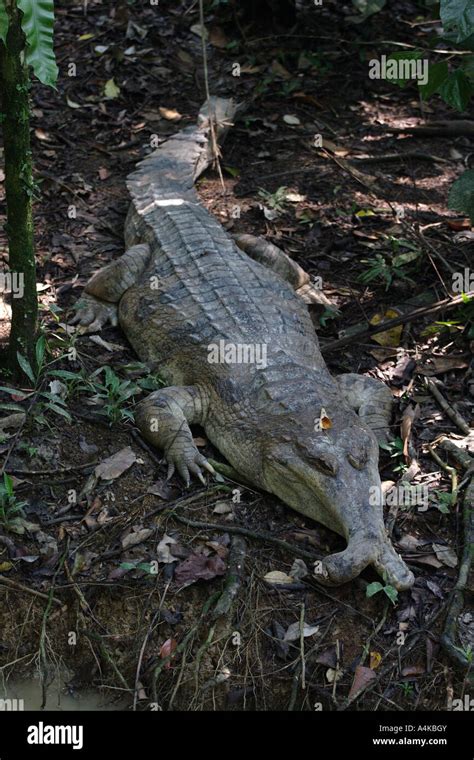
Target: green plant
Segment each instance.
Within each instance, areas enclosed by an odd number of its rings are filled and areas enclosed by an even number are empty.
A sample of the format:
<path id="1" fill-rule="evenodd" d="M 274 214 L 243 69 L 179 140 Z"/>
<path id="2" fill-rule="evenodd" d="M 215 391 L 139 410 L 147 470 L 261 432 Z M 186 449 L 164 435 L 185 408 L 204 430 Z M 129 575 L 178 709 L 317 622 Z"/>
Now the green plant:
<path id="1" fill-rule="evenodd" d="M 287 187 L 282 186 L 277 189 L 274 193 L 270 193 L 270 192 L 262 188 L 258 189 L 258 194 L 269 208 L 274 210 L 280 213 L 280 212 L 284 211 L 288 189 Z"/>
<path id="2" fill-rule="evenodd" d="M 402 440 L 400 437 L 396 437 L 393 441 L 387 442 L 382 442 L 379 444 L 381 448 L 389 453 L 391 458 L 398 460 L 394 464 L 393 468 L 394 472 L 403 472 L 407 469 L 406 465 L 403 460 L 404 455 L 403 452 L 404 445 Z"/>
<path id="3" fill-rule="evenodd" d="M 454 506 L 456 499 L 456 492 L 451 493 L 438 490 L 433 490 L 430 496 L 430 500 L 433 504 L 441 513 L 446 514 L 450 514 L 450 507 Z"/>
<path id="4" fill-rule="evenodd" d="M 360 281 L 366 284 L 375 279 L 382 279 L 386 285 L 386 291 L 390 287 L 394 279 L 396 278 L 406 281 L 414 285 L 414 281 L 409 277 L 404 268 L 415 261 L 420 257 L 421 252 L 418 248 L 408 241 L 390 236 L 387 239 L 392 250 L 389 252 L 377 253 L 375 256 L 375 261 L 366 259 L 361 261 L 369 266 L 359 277 Z"/>
<path id="5" fill-rule="evenodd" d="M 384 584 L 377 581 L 369 584 L 366 589 L 366 596 L 369 598 L 381 591 L 383 591 L 393 604 L 395 605 L 397 601 L 398 597 L 398 592 L 391 584 L 387 584 L 384 579 Z"/>
<path id="6" fill-rule="evenodd" d="M 14 493 L 13 480 L 7 473 L 3 473 L 3 482 L 0 482 L 0 525 L 2 525 L 7 529 L 13 526 L 16 519 L 20 517 L 24 517 L 24 507 L 27 506 L 27 502 L 18 500 Z"/>
<path id="7" fill-rule="evenodd" d="M 407 697 L 411 697 L 413 693 L 413 686 L 411 683 L 404 681 L 405 682 L 400 682 L 398 685 L 400 689 L 404 692 L 404 696 Z"/>
<path id="8" fill-rule="evenodd" d="M 92 374 L 90 379 L 95 392 L 94 400 L 101 406 L 99 413 L 105 415 L 112 422 L 117 422 L 126 419 L 133 419 L 133 414 L 131 410 L 125 406 L 132 397 L 140 392 L 139 386 L 130 380 L 121 380 L 108 365 L 98 369 Z M 103 383 L 95 381 L 101 373 L 105 374 Z"/>

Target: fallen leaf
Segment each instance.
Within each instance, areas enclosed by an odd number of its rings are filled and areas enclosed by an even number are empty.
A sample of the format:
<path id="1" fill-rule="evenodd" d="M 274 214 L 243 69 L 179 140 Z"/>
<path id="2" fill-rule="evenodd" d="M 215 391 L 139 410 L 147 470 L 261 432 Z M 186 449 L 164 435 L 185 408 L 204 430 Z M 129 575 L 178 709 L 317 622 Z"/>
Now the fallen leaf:
<path id="1" fill-rule="evenodd" d="M 297 116 L 289 114 L 283 116 L 283 120 L 286 124 L 294 126 L 299 125 L 301 124 L 300 120 Z"/>
<path id="2" fill-rule="evenodd" d="M 158 562 L 166 564 L 171 563 L 177 561 L 177 558 L 172 555 L 170 550 L 170 546 L 177 543 L 175 539 L 165 534 L 157 546 L 157 554 Z"/>
<path id="3" fill-rule="evenodd" d="M 306 196 L 296 193 L 287 193 L 285 196 L 285 200 L 286 200 L 292 203 L 298 203 L 302 202 L 306 200 Z"/>
<path id="4" fill-rule="evenodd" d="M 453 568 L 457 567 L 458 561 L 457 556 L 451 547 L 444 545 L 433 543 L 432 546 L 438 560 L 446 566 Z"/>
<path id="5" fill-rule="evenodd" d="M 169 657 L 173 654 L 177 647 L 177 642 L 174 638 L 170 638 L 165 641 L 160 648 L 159 653 L 161 659 L 165 659 Z M 165 666 L 166 669 L 169 669 L 171 666 L 171 661 L 168 661 Z"/>
<path id="6" fill-rule="evenodd" d="M 201 24 L 195 24 L 190 27 L 190 31 L 194 34 L 206 40 L 208 39 L 208 32 L 205 26 L 201 26 Z"/>
<path id="7" fill-rule="evenodd" d="M 408 451 L 411 433 L 412 425 L 418 414 L 419 406 L 413 407 L 408 405 L 403 413 L 400 429 L 402 441 L 403 441 L 403 453 L 406 462 L 409 462 L 410 458 Z"/>
<path id="8" fill-rule="evenodd" d="M 399 346 L 403 329 L 403 325 L 398 325 L 384 332 L 371 336 L 372 339 L 381 345 L 393 347 Z M 370 321 L 370 325 L 378 325 L 387 320 L 400 316 L 401 312 L 396 309 L 391 308 L 386 310 L 384 314 L 378 313 L 374 315 Z"/>
<path id="9" fill-rule="evenodd" d="M 301 627 L 300 622 L 295 622 L 289 626 L 284 636 L 284 641 L 289 642 L 293 641 L 300 640 L 301 636 Z M 319 626 L 311 626 L 305 623 L 303 626 L 303 636 L 304 638 L 315 635 L 319 630 Z"/>
<path id="10" fill-rule="evenodd" d="M 24 424 L 26 417 L 25 412 L 19 412 L 10 415 L 0 420 L 0 430 L 2 433 L 7 429 L 18 429 Z"/>
<path id="11" fill-rule="evenodd" d="M 116 83 L 115 84 L 114 78 L 110 78 L 106 83 L 104 87 L 104 94 L 107 98 L 112 99 L 117 98 L 120 94 L 120 89 Z"/>
<path id="12" fill-rule="evenodd" d="M 280 63 L 276 60 L 274 60 L 271 65 L 270 68 L 271 73 L 285 80 L 288 80 L 292 78 L 292 74 Z"/>
<path id="13" fill-rule="evenodd" d="M 217 502 L 213 511 L 214 514 L 227 514 L 233 511 L 231 503 L 227 502 Z"/>
<path id="14" fill-rule="evenodd" d="M 114 480 L 133 465 L 136 460 L 136 455 L 130 447 L 125 447 L 106 459 L 95 467 L 95 476 L 104 480 Z"/>
<path id="15" fill-rule="evenodd" d="M 329 668 L 326 672 L 326 678 L 329 683 L 333 683 L 338 681 L 342 676 L 343 675 L 343 671 L 339 669 L 337 669 Z"/>
<path id="16" fill-rule="evenodd" d="M 216 26 L 209 29 L 209 42 L 215 47 L 221 49 L 225 49 L 229 43 L 229 41 L 221 27 Z"/>
<path id="17" fill-rule="evenodd" d="M 290 570 L 291 577 L 295 580 L 300 580 L 307 576 L 309 573 L 308 569 L 305 563 L 302 559 L 298 558 L 294 560 L 294 561 Z"/>
<path id="18" fill-rule="evenodd" d="M 371 651 L 370 654 L 370 664 L 369 666 L 371 670 L 374 670 L 379 667 L 380 664 L 382 660 L 382 656 L 379 652 L 375 651 Z"/>
<path id="19" fill-rule="evenodd" d="M 194 553 L 178 565 L 175 571 L 175 580 L 181 586 L 188 586 L 199 580 L 210 580 L 218 576 L 224 575 L 226 571 L 226 564 L 219 556 L 209 557 L 202 554 L 198 554 Z"/>
<path id="20" fill-rule="evenodd" d="M 169 109 L 165 107 L 159 107 L 159 112 L 162 118 L 171 121 L 179 121 L 183 116 L 177 111 L 173 109 Z"/>
<path id="21" fill-rule="evenodd" d="M 401 672 L 401 677 L 416 676 L 423 675 L 427 672 L 423 665 L 408 665 L 403 668 Z"/>
<path id="22" fill-rule="evenodd" d="M 294 582 L 294 578 L 280 571 L 271 571 L 264 576 L 263 580 L 273 585 L 285 584 L 291 584 Z"/>
<path id="23" fill-rule="evenodd" d="M 141 543 L 151 536 L 155 530 L 152 529 L 144 528 L 134 532 L 129 533 L 122 541 L 122 548 L 125 549 L 135 546 Z"/>
<path id="24" fill-rule="evenodd" d="M 105 167 L 99 167 L 98 172 L 100 180 L 106 180 L 109 176 L 109 172 L 107 168 Z"/>
<path id="25" fill-rule="evenodd" d="M 351 700 L 365 689 L 377 677 L 373 669 L 358 665 L 355 670 L 355 673 L 353 681 L 348 697 L 349 700 Z"/>
<path id="26" fill-rule="evenodd" d="M 337 156 L 343 157 L 347 156 L 351 151 L 343 147 L 337 145 L 333 142 L 327 138 L 323 138 L 322 143 L 324 148 L 330 152 Z"/>

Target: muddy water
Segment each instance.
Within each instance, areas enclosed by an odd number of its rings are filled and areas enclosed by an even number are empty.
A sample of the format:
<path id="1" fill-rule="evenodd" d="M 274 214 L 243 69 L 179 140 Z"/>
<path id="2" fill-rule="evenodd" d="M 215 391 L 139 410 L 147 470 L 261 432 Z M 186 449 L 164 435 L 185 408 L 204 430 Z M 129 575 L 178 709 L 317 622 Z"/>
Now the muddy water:
<path id="1" fill-rule="evenodd" d="M 45 709 L 49 711 L 83 711 L 87 710 L 100 711 L 128 710 L 132 699 L 120 697 L 118 700 L 114 692 L 107 694 L 96 690 L 86 689 L 71 693 L 64 685 L 64 680 L 58 680 L 49 685 L 47 692 L 47 701 Z M 18 680 L 9 680 L 7 684 L 0 684 L 0 711 L 15 710 L 40 711 L 42 702 L 42 691 L 39 679 L 30 678 Z"/>

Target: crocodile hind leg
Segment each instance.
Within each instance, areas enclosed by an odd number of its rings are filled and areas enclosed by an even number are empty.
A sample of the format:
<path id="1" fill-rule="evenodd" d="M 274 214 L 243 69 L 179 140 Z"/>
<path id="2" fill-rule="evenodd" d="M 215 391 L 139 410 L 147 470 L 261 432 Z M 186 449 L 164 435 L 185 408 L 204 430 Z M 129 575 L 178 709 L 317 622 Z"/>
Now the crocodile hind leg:
<path id="1" fill-rule="evenodd" d="M 207 402 L 197 386 L 180 387 L 173 386 L 153 392 L 136 406 L 135 419 L 138 427 L 146 439 L 155 446 L 163 450 L 168 464 L 168 478 L 170 478 L 176 468 L 188 487 L 191 473 L 205 483 L 201 468 L 207 469 L 210 473 L 215 474 L 214 469 L 200 453 L 194 443 L 189 424 L 203 424 L 207 411 Z"/>
<path id="2" fill-rule="evenodd" d="M 373 378 L 350 373 L 346 373 L 335 378 L 342 394 L 349 406 L 356 411 L 363 422 L 372 429 L 380 443 L 386 443 L 391 439 L 390 430 L 390 425 L 393 403 L 393 397 L 389 389 L 380 381 Z"/>
<path id="3" fill-rule="evenodd" d="M 136 281 L 145 268 L 150 258 L 150 249 L 148 244 L 138 244 L 129 248 L 122 256 L 96 272 L 86 285 L 84 292 L 77 304 L 78 312 L 71 321 L 71 324 L 79 323 L 81 333 L 97 332 L 109 321 L 114 327 L 118 322 L 117 311 L 117 306 L 122 296 Z"/>
<path id="4" fill-rule="evenodd" d="M 322 292 L 311 283 L 310 275 L 306 272 L 281 249 L 264 238 L 246 234 L 237 234 L 232 236 L 237 245 L 253 259 L 273 270 L 291 284 L 297 294 L 308 304 L 315 303 L 329 307 L 333 306 L 331 302 Z"/>

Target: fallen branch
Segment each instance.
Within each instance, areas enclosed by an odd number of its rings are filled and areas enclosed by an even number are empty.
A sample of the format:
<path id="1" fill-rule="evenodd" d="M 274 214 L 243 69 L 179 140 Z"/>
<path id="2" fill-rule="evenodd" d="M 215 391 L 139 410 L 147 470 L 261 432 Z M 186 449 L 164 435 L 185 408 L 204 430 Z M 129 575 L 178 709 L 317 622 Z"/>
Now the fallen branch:
<path id="1" fill-rule="evenodd" d="M 416 160 L 437 163 L 450 163 L 449 160 L 418 151 L 413 150 L 399 153 L 394 153 L 370 156 L 356 156 L 346 159 L 351 162 L 358 163 L 373 164 L 391 162 L 390 163 L 402 162 L 406 160 Z"/>
<path id="2" fill-rule="evenodd" d="M 188 526 L 202 530 L 216 530 L 225 532 L 231 534 L 239 534 L 264 543 L 270 543 L 282 550 L 312 562 L 322 559 L 322 555 L 297 548 L 292 545 L 265 532 L 257 533 L 242 526 L 229 525 L 216 523 L 201 522 L 182 517 L 174 511 L 169 514 L 175 520 Z"/>
<path id="3" fill-rule="evenodd" d="M 452 308 L 465 303 L 466 297 L 471 298 L 474 296 L 474 290 L 467 293 L 451 298 L 447 298 L 426 306 L 421 307 L 389 320 L 384 321 L 376 325 L 368 325 L 353 333 L 321 346 L 321 350 L 323 354 L 339 350 L 345 346 L 364 338 L 389 330 L 394 327 L 423 317 L 432 315 L 441 311 Z"/>
<path id="4" fill-rule="evenodd" d="M 223 590 L 216 604 L 211 618 L 215 619 L 228 614 L 234 603 L 242 583 L 246 550 L 246 544 L 243 538 L 236 534 L 232 541 L 229 556 L 228 570 Z"/>
<path id="5" fill-rule="evenodd" d="M 441 408 L 452 421 L 463 433 L 467 434 L 471 433 L 471 429 L 460 413 L 455 410 L 443 396 L 435 382 L 428 378 L 425 378 L 427 387 L 435 398 Z"/>
<path id="6" fill-rule="evenodd" d="M 423 125 L 418 125 L 399 128 L 391 127 L 382 127 L 383 131 L 395 134 L 412 134 L 422 136 L 438 136 L 442 137 L 465 136 L 474 136 L 474 121 L 461 120 L 455 121 L 441 121 L 433 122 Z"/>
<path id="7" fill-rule="evenodd" d="M 59 605 L 63 606 L 65 604 L 63 602 L 55 597 L 50 596 L 50 594 L 46 594 L 12 580 L 0 575 L 0 584 L 8 587 L 14 590 L 20 591 L 38 597 L 47 601 L 47 602 L 51 601 Z"/>
<path id="8" fill-rule="evenodd" d="M 443 632 L 441 636 L 441 644 L 454 661 L 462 667 L 467 669 L 471 664 L 467 656 L 456 643 L 458 619 L 464 607 L 464 595 L 470 571 L 472 558 L 472 548 L 474 540 L 474 480 L 472 476 L 474 461 L 466 452 L 459 448 L 451 441 L 445 439 L 438 444 L 445 450 L 452 454 L 459 464 L 471 472 L 469 485 L 464 496 L 462 513 L 464 544 L 459 570 L 458 578 L 449 604 Z"/>

